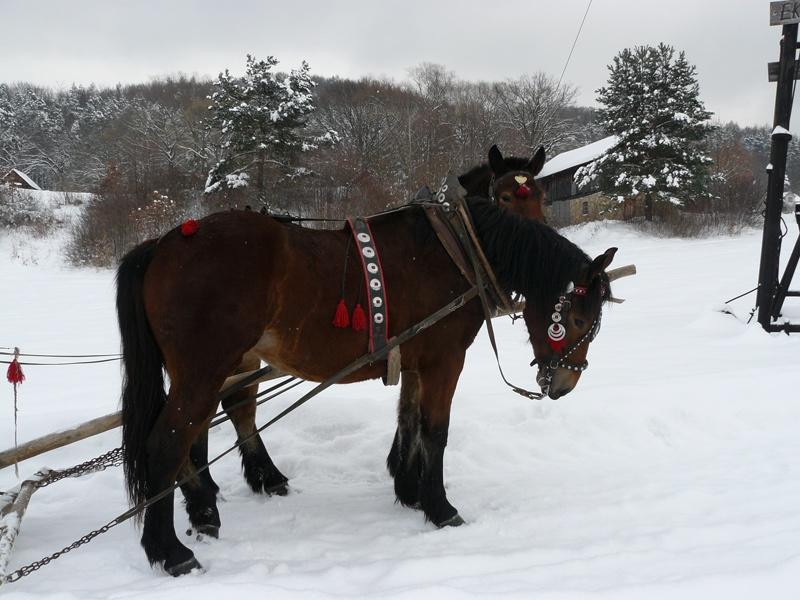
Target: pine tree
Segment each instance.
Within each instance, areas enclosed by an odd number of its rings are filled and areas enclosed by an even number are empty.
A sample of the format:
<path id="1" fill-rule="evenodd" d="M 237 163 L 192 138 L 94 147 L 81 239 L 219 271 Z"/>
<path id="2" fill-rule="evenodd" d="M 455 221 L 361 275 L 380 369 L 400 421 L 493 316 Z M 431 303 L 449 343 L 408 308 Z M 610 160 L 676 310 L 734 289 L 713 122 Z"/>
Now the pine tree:
<path id="1" fill-rule="evenodd" d="M 308 64 L 303 62 L 300 69 L 291 71 L 288 75 L 273 72 L 278 60 L 270 56 L 264 61 L 247 54 L 246 71 L 244 77 L 233 77 L 228 70 L 219 75 L 214 85 L 217 90 L 209 97 L 211 101 L 209 125 L 221 134 L 221 160 L 210 170 L 206 184 L 206 193 L 227 189 L 246 187 L 252 179 L 263 199 L 268 167 L 278 167 L 282 172 L 291 176 L 302 175 L 305 171 L 294 164 L 299 154 L 317 148 L 320 144 L 337 141 L 336 133 L 330 130 L 322 135 L 314 135 L 307 126 L 307 118 L 315 108 L 312 90 L 315 84 L 311 78 Z"/>
<path id="2" fill-rule="evenodd" d="M 608 152 L 576 173 L 575 180 L 580 188 L 596 181 L 604 193 L 620 201 L 643 194 L 646 200 L 647 220 L 651 220 L 653 203 L 666 202 L 679 206 L 709 196 L 707 168 L 711 161 L 702 148 L 702 143 L 710 128 L 707 122 L 711 116 L 700 99 L 695 67 L 687 62 L 684 51 L 676 54 L 674 47 L 660 43 L 658 47 L 642 46 L 623 50 L 613 60 L 607 85 L 598 90 L 598 101 L 602 106 L 597 112 L 597 117 L 606 130 L 619 138 L 619 143 Z"/>

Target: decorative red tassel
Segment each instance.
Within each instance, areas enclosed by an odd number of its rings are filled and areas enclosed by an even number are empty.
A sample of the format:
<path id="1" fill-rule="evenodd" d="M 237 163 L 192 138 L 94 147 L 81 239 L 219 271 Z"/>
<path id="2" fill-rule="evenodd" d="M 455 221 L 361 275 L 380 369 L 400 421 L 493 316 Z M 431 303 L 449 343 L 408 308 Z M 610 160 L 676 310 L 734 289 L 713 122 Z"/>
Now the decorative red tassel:
<path id="1" fill-rule="evenodd" d="M 23 372 L 20 364 L 16 358 L 14 358 L 9 365 L 7 372 L 7 378 L 9 382 L 15 385 L 20 384 L 25 380 L 25 376 Z"/>
<path id="2" fill-rule="evenodd" d="M 197 221 L 193 219 L 190 219 L 181 224 L 180 228 L 181 232 L 184 237 L 188 237 L 194 235 L 198 229 L 198 225 Z"/>
<path id="3" fill-rule="evenodd" d="M 356 331 L 362 331 L 366 329 L 367 323 L 365 312 L 360 304 L 357 304 L 353 312 L 351 321 L 352 325 L 352 329 Z"/>
<path id="4" fill-rule="evenodd" d="M 561 354 L 561 353 L 566 345 L 566 337 L 559 340 L 553 340 L 551 337 L 546 340 L 555 353 Z"/>
<path id="5" fill-rule="evenodd" d="M 522 199 L 526 199 L 530 196 L 531 192 L 530 188 L 526 184 L 522 184 L 515 190 L 515 194 L 518 198 Z"/>
<path id="6" fill-rule="evenodd" d="M 340 299 L 336 309 L 334 318 L 332 322 L 333 326 L 337 328 L 346 328 L 350 326 L 350 321 L 347 307 L 345 303 L 344 299 Z"/>

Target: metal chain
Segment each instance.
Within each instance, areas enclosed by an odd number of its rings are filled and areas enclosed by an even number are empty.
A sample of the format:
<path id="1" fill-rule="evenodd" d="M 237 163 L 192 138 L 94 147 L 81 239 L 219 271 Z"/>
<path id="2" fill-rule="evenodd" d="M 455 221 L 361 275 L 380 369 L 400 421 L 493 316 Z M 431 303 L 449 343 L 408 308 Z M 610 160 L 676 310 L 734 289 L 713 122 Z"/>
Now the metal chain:
<path id="1" fill-rule="evenodd" d="M 42 488 L 68 477 L 79 477 L 89 473 L 101 471 L 111 467 L 117 467 L 123 465 L 122 448 L 117 448 L 102 455 L 70 468 L 58 470 L 39 472 L 43 477 L 36 484 L 36 488 Z M 87 543 L 96 537 L 104 533 L 121 522 L 118 518 L 97 529 L 86 534 L 71 544 L 52 554 L 22 567 L 10 573 L 0 582 L 0 586 L 5 583 L 12 583 L 34 572 L 65 554 Z"/>
<path id="2" fill-rule="evenodd" d="M 122 448 L 119 447 L 104 454 L 80 464 L 66 469 L 49 472 L 44 478 L 37 483 L 37 488 L 41 488 L 46 487 L 62 479 L 70 477 L 78 477 L 93 472 L 102 471 L 108 468 L 121 466 L 123 463 Z"/>
<path id="3" fill-rule="evenodd" d="M 34 572 L 65 554 L 85 544 L 146 508 L 147 502 L 134 507 L 103 526 L 86 534 L 68 546 L 50 555 L 15 570 L 0 581 L 0 588 L 5 583 L 12 583 Z M 36 485 L 37 489 L 46 487 L 56 482 L 69 477 L 79 477 L 89 473 L 101 471 L 111 467 L 117 467 L 124 464 L 122 447 L 118 447 L 99 456 L 67 469 L 48 471 L 44 471 L 37 473 L 41 478 Z M 293 381 L 294 377 L 289 378 L 259 394 L 272 391 Z M 260 401 L 259 404 L 302 383 L 301 380 L 290 387 Z M 221 420 L 210 426 L 219 424 Z M 177 488 L 176 484 L 171 489 Z"/>
<path id="4" fill-rule="evenodd" d="M 96 537 L 106 532 L 121 522 L 115 519 L 102 527 L 96 530 L 91 531 L 63 549 L 41 559 L 33 562 L 18 569 L 6 576 L 4 581 L 0 583 L 0 587 L 4 583 L 12 583 L 34 572 L 65 554 L 89 542 Z"/>

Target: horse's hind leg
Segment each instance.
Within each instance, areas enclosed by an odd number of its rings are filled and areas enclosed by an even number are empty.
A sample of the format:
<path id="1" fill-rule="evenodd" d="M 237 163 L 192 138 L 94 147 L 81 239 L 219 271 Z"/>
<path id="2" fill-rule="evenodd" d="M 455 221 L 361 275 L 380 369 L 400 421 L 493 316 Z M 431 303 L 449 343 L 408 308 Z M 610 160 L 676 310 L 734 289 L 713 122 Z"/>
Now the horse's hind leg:
<path id="1" fill-rule="evenodd" d="M 245 440 L 239 448 L 245 480 L 255 493 L 286 495 L 288 491 L 288 479 L 280 472 L 271 459 L 261 438 L 257 431 L 255 422 L 257 385 L 252 385 L 226 398 L 222 403 L 224 408 L 234 424 L 239 441 Z M 260 358 L 249 352 L 244 358 L 236 373 L 254 370 L 260 368 Z"/>
<path id="2" fill-rule="evenodd" d="M 216 501 L 219 488 L 212 478 L 208 468 L 197 471 L 208 463 L 208 430 L 204 428 L 190 448 L 189 459 L 184 465 L 177 478 L 181 480 L 190 475 L 195 475 L 180 487 L 185 499 L 185 506 L 192 526 L 197 533 L 218 538 L 221 523 Z"/>
<path id="3" fill-rule="evenodd" d="M 427 518 L 439 527 L 460 525 L 464 522 L 455 507 L 450 504 L 446 496 L 443 475 L 443 459 L 448 437 L 449 418 L 452 399 L 464 360 L 464 353 L 459 356 L 452 356 L 438 364 L 420 370 L 420 442 L 421 472 L 419 488 L 420 504 Z"/>
<path id="4" fill-rule="evenodd" d="M 419 488 L 421 472 L 421 460 L 419 451 L 420 435 L 420 400 L 419 395 L 420 389 L 418 372 L 408 370 L 403 371 L 400 398 L 398 406 L 398 424 L 392 447 L 387 459 L 387 467 L 394 480 L 394 487 L 397 500 L 403 505 L 416 508 L 420 508 Z"/>
<path id="5" fill-rule="evenodd" d="M 207 428 L 207 423 L 216 406 L 216 391 L 213 386 L 196 384 L 185 385 L 173 380 L 165 405 L 148 437 L 147 444 L 148 467 L 147 496 L 152 497 L 171 487 L 184 469 L 189 457 L 190 447 L 200 433 Z M 175 532 L 173 505 L 175 493 L 171 493 L 145 510 L 142 544 L 151 564 L 162 563 L 166 572 L 176 576 L 201 567 L 191 551 L 179 541 Z"/>

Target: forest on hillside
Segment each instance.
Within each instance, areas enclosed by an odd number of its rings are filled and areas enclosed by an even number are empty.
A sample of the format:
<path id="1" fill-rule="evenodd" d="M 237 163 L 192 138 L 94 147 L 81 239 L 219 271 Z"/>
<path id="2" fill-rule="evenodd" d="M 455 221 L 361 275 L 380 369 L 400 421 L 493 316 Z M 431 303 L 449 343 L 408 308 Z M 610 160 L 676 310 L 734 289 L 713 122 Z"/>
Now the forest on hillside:
<path id="1" fill-rule="evenodd" d="M 127 227 L 126 219 L 144 216 L 148 224 L 137 237 L 168 227 L 185 214 L 249 206 L 257 210 L 263 207 L 303 216 L 339 217 L 348 214 L 373 212 L 408 200 L 423 185 L 434 185 L 450 170 L 460 173 L 485 160 L 490 145 L 497 144 L 506 155 L 530 156 L 543 144 L 549 157 L 608 135 L 594 119 L 594 109 L 575 105 L 575 88 L 541 72 L 499 82 L 465 82 L 441 65 L 423 64 L 411 69 L 407 81 L 313 77 L 312 102 L 301 126 L 311 132 L 336 132 L 331 144 L 296 146 L 278 161 L 269 161 L 257 184 L 205 194 L 210 173 L 226 154 L 226 130 L 210 118 L 211 99 L 222 81 L 177 76 L 110 88 L 74 86 L 59 91 L 23 83 L 0 83 L 0 170 L 21 169 L 46 189 L 97 193 L 94 228 Z M 716 123 L 706 139 L 706 149 L 714 162 L 711 169 L 720 206 L 738 195 L 757 196 L 764 187 L 763 171 L 769 148 L 769 128 Z M 788 171 L 789 185 L 800 180 L 800 151 L 792 144 Z M 277 82 L 287 75 L 277 73 Z"/>

